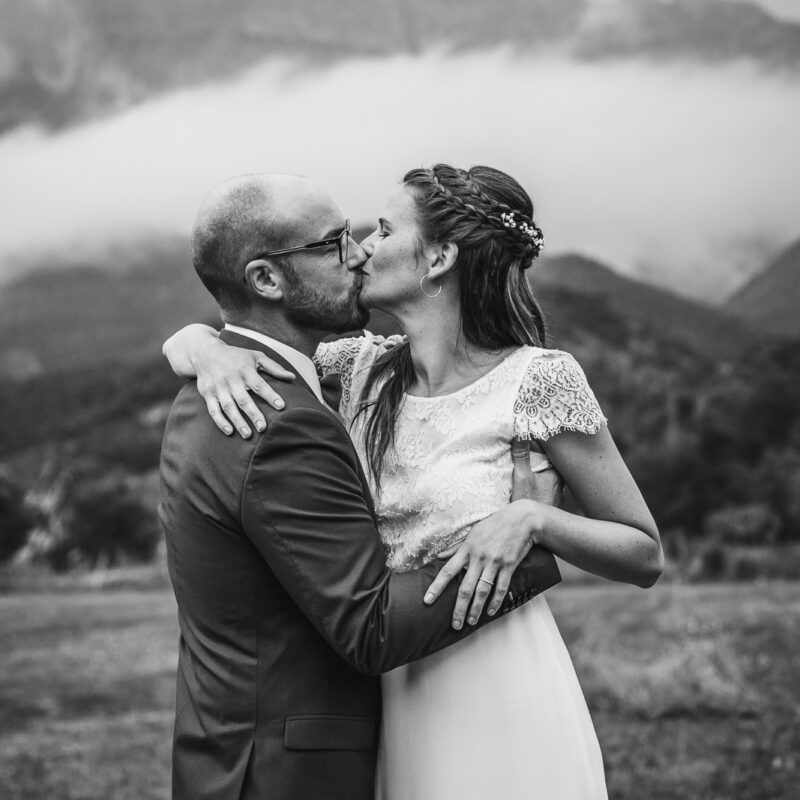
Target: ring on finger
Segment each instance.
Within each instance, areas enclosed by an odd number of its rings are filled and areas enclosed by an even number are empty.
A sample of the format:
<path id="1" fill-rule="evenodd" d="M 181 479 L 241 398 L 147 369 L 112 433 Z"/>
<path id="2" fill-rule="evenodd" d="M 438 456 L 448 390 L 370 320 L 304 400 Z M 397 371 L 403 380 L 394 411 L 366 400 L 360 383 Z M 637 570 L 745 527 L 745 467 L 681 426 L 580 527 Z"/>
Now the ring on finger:
<path id="1" fill-rule="evenodd" d="M 490 585 L 490 586 L 494 586 L 494 581 L 488 579 L 481 576 L 478 580 L 480 581 L 478 582 L 482 581 Z"/>

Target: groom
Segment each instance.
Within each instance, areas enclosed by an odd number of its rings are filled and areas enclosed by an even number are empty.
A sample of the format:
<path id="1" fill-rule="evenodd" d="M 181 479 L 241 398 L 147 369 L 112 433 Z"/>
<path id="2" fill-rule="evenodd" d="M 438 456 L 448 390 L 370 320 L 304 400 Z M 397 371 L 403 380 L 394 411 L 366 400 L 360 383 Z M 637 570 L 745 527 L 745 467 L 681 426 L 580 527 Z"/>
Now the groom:
<path id="1" fill-rule="evenodd" d="M 217 301 L 227 328 L 221 335 L 228 344 L 260 349 L 299 377 L 281 388 L 286 410 L 279 412 L 258 401 L 267 423 L 264 433 L 251 439 L 220 436 L 193 382 L 181 388 L 167 423 L 162 450 L 160 515 L 166 532 L 170 575 L 178 604 L 180 636 L 173 756 L 173 797 L 179 800 L 251 798 L 261 800 L 372 800 L 380 708 L 379 673 L 453 644 L 477 628 L 453 629 L 449 623 L 458 588 L 452 583 L 434 605 L 426 607 L 421 598 L 438 571 L 435 565 L 398 575 L 386 568 L 367 484 L 346 429 L 324 402 L 310 356 L 324 335 L 363 327 L 367 314 L 357 305 L 364 251 L 350 238 L 343 216 L 330 197 L 304 179 L 286 176 L 249 176 L 229 181 L 211 192 L 198 213 L 192 235 L 193 261 L 198 275 Z M 519 567 L 499 616 L 559 580 L 547 561 L 531 555 Z"/>

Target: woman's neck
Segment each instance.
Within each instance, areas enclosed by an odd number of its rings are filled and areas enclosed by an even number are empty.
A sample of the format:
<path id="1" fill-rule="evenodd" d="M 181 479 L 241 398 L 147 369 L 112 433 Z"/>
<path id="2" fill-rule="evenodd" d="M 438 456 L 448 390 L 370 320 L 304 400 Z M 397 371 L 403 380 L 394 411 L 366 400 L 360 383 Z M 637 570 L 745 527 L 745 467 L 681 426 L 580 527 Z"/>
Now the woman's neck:
<path id="1" fill-rule="evenodd" d="M 457 309 L 447 309 L 443 303 L 442 308 L 433 313 L 427 312 L 414 315 L 400 321 L 408 338 L 415 375 L 414 381 L 408 390 L 412 394 L 430 397 L 452 393 L 470 384 L 495 367 L 511 352 L 518 348 L 514 346 L 490 351 L 468 343 L 461 331 L 460 316 Z"/>

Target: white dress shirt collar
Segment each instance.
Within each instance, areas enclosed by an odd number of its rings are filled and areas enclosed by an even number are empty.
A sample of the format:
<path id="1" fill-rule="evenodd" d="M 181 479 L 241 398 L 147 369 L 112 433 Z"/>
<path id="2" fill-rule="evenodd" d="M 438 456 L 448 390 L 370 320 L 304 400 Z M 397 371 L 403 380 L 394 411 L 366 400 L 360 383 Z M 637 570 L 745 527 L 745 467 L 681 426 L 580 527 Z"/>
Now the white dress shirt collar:
<path id="1" fill-rule="evenodd" d="M 224 328 L 229 331 L 255 340 L 269 347 L 284 358 L 296 371 L 308 385 L 320 401 L 325 404 L 322 394 L 318 375 L 313 361 L 304 354 L 292 347 L 257 331 L 226 323 Z"/>

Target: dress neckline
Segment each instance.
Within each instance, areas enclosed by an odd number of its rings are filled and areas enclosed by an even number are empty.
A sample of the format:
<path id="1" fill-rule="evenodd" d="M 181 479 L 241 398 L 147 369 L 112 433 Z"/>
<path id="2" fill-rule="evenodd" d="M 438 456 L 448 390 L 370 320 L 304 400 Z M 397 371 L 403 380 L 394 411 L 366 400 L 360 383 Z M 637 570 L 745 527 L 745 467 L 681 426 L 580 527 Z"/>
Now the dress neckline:
<path id="1" fill-rule="evenodd" d="M 437 401 L 453 399 L 474 389 L 487 380 L 503 367 L 522 352 L 537 349 L 529 345 L 523 345 L 510 353 L 494 367 L 472 382 L 461 388 L 452 392 L 445 394 L 430 396 L 424 396 L 405 393 L 405 399 L 415 402 L 427 403 Z"/>

